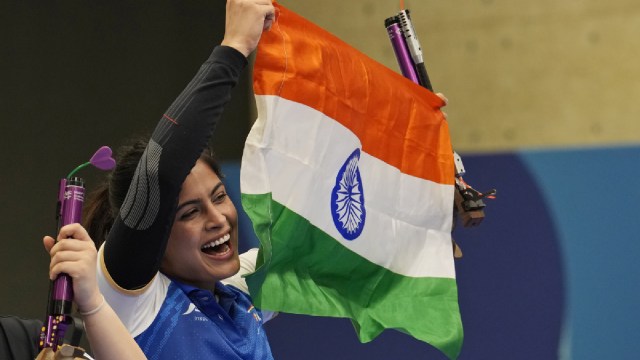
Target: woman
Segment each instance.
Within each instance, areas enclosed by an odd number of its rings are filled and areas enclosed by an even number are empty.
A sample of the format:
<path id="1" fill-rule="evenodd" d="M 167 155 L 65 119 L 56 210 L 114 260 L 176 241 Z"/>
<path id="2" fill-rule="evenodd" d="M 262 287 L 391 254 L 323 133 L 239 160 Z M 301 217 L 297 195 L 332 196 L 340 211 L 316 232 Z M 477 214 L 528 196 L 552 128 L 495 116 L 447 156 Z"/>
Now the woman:
<path id="1" fill-rule="evenodd" d="M 149 358 L 230 359 L 273 359 L 262 325 L 264 315 L 254 308 L 240 281 L 233 282 L 236 286 L 226 286 L 220 281 L 238 273 L 240 266 L 236 210 L 226 194 L 217 166 L 204 150 L 234 86 L 247 62 L 247 58 L 256 47 L 263 30 L 269 28 L 275 14 L 271 0 L 228 0 L 224 38 L 185 89 L 162 117 L 148 143 L 138 143 L 122 152 L 116 168 L 110 176 L 109 182 L 87 206 L 86 226 L 97 245 L 106 237 L 98 253 L 98 284 L 106 299 Z M 62 229 L 61 233 L 86 240 L 89 236 L 77 225 Z"/>

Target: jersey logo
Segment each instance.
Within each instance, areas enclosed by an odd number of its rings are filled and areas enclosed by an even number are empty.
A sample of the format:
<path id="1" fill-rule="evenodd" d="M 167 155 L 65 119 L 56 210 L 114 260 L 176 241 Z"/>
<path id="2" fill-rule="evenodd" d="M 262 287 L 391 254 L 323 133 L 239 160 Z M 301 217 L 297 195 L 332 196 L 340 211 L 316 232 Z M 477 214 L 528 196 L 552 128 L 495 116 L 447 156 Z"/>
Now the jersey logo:
<path id="1" fill-rule="evenodd" d="M 195 311 L 198 312 L 202 312 L 194 305 L 196 304 L 190 303 L 186 312 L 181 315 L 186 315 L 190 314 Z"/>
<path id="2" fill-rule="evenodd" d="M 247 311 L 247 313 L 250 313 L 258 323 L 262 321 L 262 320 L 258 313 L 257 312 L 257 308 L 256 310 L 255 306 L 251 305 L 251 306 Z"/>

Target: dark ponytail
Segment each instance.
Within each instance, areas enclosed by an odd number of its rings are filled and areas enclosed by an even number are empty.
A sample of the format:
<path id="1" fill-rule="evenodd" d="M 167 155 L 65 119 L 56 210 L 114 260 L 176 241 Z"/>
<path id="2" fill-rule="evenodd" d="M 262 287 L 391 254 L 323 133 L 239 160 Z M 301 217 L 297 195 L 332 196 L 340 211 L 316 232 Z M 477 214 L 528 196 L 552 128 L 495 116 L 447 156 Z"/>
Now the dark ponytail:
<path id="1" fill-rule="evenodd" d="M 109 186 L 107 182 L 103 182 L 98 188 L 92 191 L 89 195 L 88 200 L 84 208 L 84 226 L 98 249 L 105 240 L 109 230 L 113 224 L 114 219 L 114 215 L 111 209 L 109 198 Z"/>

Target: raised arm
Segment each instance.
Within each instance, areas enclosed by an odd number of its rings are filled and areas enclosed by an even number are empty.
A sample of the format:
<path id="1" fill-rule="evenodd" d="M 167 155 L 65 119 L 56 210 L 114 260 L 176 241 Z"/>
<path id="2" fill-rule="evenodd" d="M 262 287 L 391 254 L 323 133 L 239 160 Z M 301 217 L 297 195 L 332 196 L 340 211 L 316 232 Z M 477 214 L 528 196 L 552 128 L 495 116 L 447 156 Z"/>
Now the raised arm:
<path id="1" fill-rule="evenodd" d="M 246 58 L 256 47 L 263 29 L 269 26 L 273 18 L 273 8 L 270 0 L 228 0 L 225 36 L 221 46 L 216 47 L 192 80 L 160 119 L 139 162 L 127 194 L 105 244 L 102 260 L 110 277 L 119 287 L 129 290 L 140 289 L 149 283 L 159 269 L 173 221 L 181 185 L 207 144 L 222 113 L 224 107 L 230 98 L 230 94 L 247 62 Z"/>

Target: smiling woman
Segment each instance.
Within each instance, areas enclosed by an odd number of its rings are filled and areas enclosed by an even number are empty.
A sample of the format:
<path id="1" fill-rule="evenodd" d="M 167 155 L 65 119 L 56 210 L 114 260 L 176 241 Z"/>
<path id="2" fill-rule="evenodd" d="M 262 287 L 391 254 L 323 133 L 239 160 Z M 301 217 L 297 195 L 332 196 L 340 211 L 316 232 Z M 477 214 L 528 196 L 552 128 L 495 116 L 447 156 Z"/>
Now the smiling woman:
<path id="1" fill-rule="evenodd" d="M 139 141 L 119 151 L 117 165 L 103 186 L 96 191 L 87 205 L 86 226 L 91 237 L 99 246 L 97 270 L 99 288 L 148 358 L 160 359 L 178 358 L 201 359 L 219 358 L 232 359 L 273 359 L 262 325 L 266 316 L 253 306 L 244 282 L 237 274 L 241 270 L 250 271 L 254 268 L 255 252 L 251 252 L 241 260 L 238 250 L 237 212 L 226 192 L 219 167 L 205 148 L 239 77 L 247 63 L 247 58 L 257 45 L 262 31 L 270 26 L 274 11 L 271 0 L 228 0 L 225 36 L 185 89 L 163 115 L 148 141 Z"/>
<path id="2" fill-rule="evenodd" d="M 198 160 L 184 182 L 179 197 L 175 221 L 170 234 L 167 246 L 166 254 L 162 262 L 161 271 L 185 283 L 205 289 L 214 290 L 216 282 L 235 275 L 239 270 L 237 216 L 235 207 L 226 193 L 225 188 L 217 174 L 203 161 Z"/>

